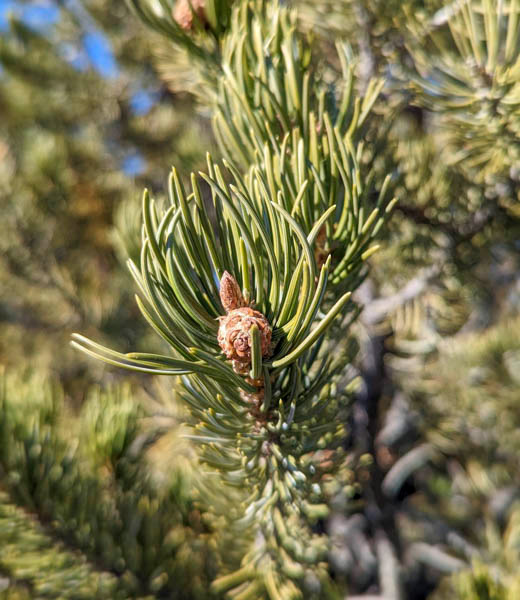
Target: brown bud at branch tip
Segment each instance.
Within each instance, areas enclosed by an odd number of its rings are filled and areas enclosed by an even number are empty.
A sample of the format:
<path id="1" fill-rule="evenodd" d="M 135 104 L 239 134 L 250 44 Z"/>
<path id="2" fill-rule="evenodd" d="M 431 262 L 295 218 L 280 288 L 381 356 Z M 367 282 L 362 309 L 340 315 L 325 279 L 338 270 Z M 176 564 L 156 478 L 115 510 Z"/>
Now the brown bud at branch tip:
<path id="1" fill-rule="evenodd" d="M 222 305 L 227 313 L 228 313 L 232 310 L 245 306 L 246 303 L 243 297 L 242 292 L 235 278 L 225 270 L 220 282 L 220 297 Z"/>

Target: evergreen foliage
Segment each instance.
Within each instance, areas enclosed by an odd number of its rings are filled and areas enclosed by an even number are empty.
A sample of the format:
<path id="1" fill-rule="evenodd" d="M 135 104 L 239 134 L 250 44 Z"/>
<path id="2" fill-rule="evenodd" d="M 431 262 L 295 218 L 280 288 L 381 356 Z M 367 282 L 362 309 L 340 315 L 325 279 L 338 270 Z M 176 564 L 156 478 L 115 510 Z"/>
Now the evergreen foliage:
<path id="1" fill-rule="evenodd" d="M 220 93 L 223 110 L 216 122 L 217 135 L 224 148 L 245 146 L 247 130 L 255 132 L 255 145 L 240 152 L 244 163 L 252 165 L 244 177 L 230 162 L 225 162 L 227 174 L 208 156 L 208 173 L 200 176 L 210 186 L 216 220 L 213 231 L 197 178 L 192 174 L 191 189 L 186 193 L 175 168 L 168 183 L 170 207 L 159 214 L 146 191 L 143 200 L 144 227 L 140 266 L 129 264 L 142 296 L 138 302 L 145 318 L 172 348 L 173 357 L 147 353 L 118 354 L 76 334 L 74 344 L 109 363 L 143 372 L 183 376 L 183 400 L 189 405 L 196 424 L 193 439 L 202 444 L 200 461 L 220 471 L 223 483 L 250 490 L 230 519 L 230 527 L 237 527 L 253 540 L 239 570 L 215 580 L 213 590 L 236 589 L 241 596 L 278 598 L 320 594 L 331 597 L 334 593 L 324 570 L 327 548 L 325 538 L 314 535 L 308 525 L 327 514 L 320 485 L 323 474 L 317 450 L 338 450 L 328 460 L 335 464 L 345 430 L 335 419 L 344 401 L 334 382 L 350 359 L 350 345 L 333 360 L 327 359 L 332 340 L 328 332 L 340 310 L 346 317 L 342 324 L 343 333 L 356 316 L 349 298 L 364 276 L 363 263 L 376 247 L 370 244 L 389 210 L 383 188 L 374 208 L 368 204 L 369 181 L 359 172 L 356 133 L 376 96 L 377 89 L 362 102 L 352 102 L 352 77 L 345 55 L 345 94 L 337 101 L 332 95 L 325 106 L 325 89 L 320 97 L 302 60 L 310 60 L 310 48 L 292 31 L 289 12 L 278 6 L 251 8 L 247 3 L 235 9 L 231 21 L 232 33 L 224 47 Z M 227 273 L 238 280 L 238 294 L 264 318 L 269 337 L 263 349 L 262 330 L 248 324 L 238 335 L 249 337 L 250 361 L 228 364 L 220 349 L 230 358 L 221 340 L 223 317 L 216 281 L 220 281 L 220 300 L 227 313 L 222 283 Z M 273 51 L 274 61 L 258 66 L 259 79 L 236 81 L 231 66 L 244 75 L 250 72 L 242 57 L 249 55 L 243 44 L 233 47 L 238 39 L 252 41 L 258 39 L 250 59 L 257 65 L 260 54 Z M 317 262 L 335 240 L 339 255 L 331 269 L 332 255 L 319 267 Z M 235 117 L 238 102 L 246 116 L 240 124 Z M 223 131 L 223 124 L 234 122 L 234 132 Z M 261 39 L 274 40 L 272 51 Z M 256 150 L 260 166 L 251 163 Z M 281 119 L 283 129 L 274 126 Z"/>
<path id="2" fill-rule="evenodd" d="M 470 170 L 473 181 L 478 182 L 487 176 L 505 178 L 518 161 L 518 110 L 520 95 L 518 80 L 519 58 L 518 20 L 519 4 L 515 0 L 498 4 L 488 1 L 477 3 L 462 3 L 460 8 L 442 27 L 414 32 L 417 38 L 409 44 L 418 76 L 416 80 L 419 90 L 420 103 L 431 110 L 442 112 L 441 126 L 447 130 L 448 142 L 454 146 L 450 153 L 454 162 L 463 161 L 463 168 Z"/>
<path id="3" fill-rule="evenodd" d="M 110 599 L 120 597 L 117 592 L 117 579 L 110 573 L 95 572 L 82 556 L 68 551 L 31 517 L 10 501 L 3 491 L 0 495 L 0 533 L 2 540 L 2 557 L 1 561 L 2 585 L 0 596 L 6 600 L 32 598 L 79 598 L 83 599 L 102 598 Z"/>
<path id="4" fill-rule="evenodd" d="M 512 600 L 518 596 L 519 441 L 519 211 L 518 144 L 520 4 L 519 0 L 405 1 L 128 0 L 134 17 L 102 0 L 84 1 L 91 19 L 110 34 L 121 72 L 116 78 L 76 70 L 60 55 L 60 41 L 76 36 L 85 24 L 65 5 L 53 34 L 38 33 L 16 20 L 0 45 L 0 102 L 9 119 L 0 126 L 1 193 L 9 199 L 0 267 L 12 292 L 1 301 L 8 322 L 1 360 L 19 370 L 5 375 L 0 410 L 0 541 L 9 551 L 0 555 L 0 597 L 145 597 L 255 599 Z M 137 183 L 148 186 L 140 203 L 120 164 L 128 148 L 138 148 L 148 167 Z M 137 82 L 161 87 L 160 99 L 145 117 L 132 110 L 131 91 Z M 19 357 L 28 358 L 31 344 L 67 384 L 65 388 L 34 369 L 21 370 Z M 75 327 L 73 346 L 110 365 L 106 372 L 61 352 L 64 337 Z M 137 320 L 115 259 L 127 263 L 137 289 L 136 304 L 149 331 Z M 77 400 L 86 380 L 102 379 L 106 387 Z M 187 123 L 211 118 L 214 141 Z M 61 334 L 42 346 L 42 317 Z M 28 300 L 45 283 L 41 304 Z M 151 387 L 152 375 L 163 375 L 161 386 Z M 164 194 L 162 177 L 173 163 Z"/>
<path id="5" fill-rule="evenodd" d="M 1 570 L 16 581 L 29 582 L 31 589 L 45 597 L 56 597 L 59 592 L 70 598 L 96 597 L 117 598 L 158 596 L 171 598 L 208 597 L 209 580 L 216 566 L 210 533 L 188 493 L 192 478 L 183 472 L 182 460 L 170 465 L 167 480 L 160 486 L 155 482 L 145 452 L 156 436 L 156 430 L 144 430 L 139 424 L 142 417 L 135 395 L 127 385 L 104 393 L 93 390 L 78 417 L 64 419 L 63 392 L 58 386 L 43 382 L 41 376 L 25 374 L 24 378 L 4 377 L 2 383 L 0 447 L 2 451 L 0 466 L 9 496 L 3 494 L 2 514 L 5 524 L 2 535 L 5 544 L 13 544 L 15 550 L 7 552 L 5 545 L 0 560 Z M 14 500 L 45 524 L 43 532 L 30 522 L 25 530 L 21 511 L 12 506 Z M 44 578 L 41 571 L 47 563 L 56 569 L 56 577 Z M 25 570 L 16 549 L 18 543 L 24 548 Z M 39 549 L 41 553 L 39 561 L 30 557 Z M 72 426 L 78 431 L 76 439 L 69 434 Z M 13 522 L 12 529 L 6 525 L 11 513 Z M 100 566 L 108 575 L 96 574 Z"/>
<path id="6" fill-rule="evenodd" d="M 111 244 L 113 211 L 122 203 L 139 205 L 139 191 L 124 170 L 127 159 L 138 152 L 144 162 L 140 182 L 153 186 L 162 181 L 162 173 L 174 160 L 193 167 L 203 156 L 191 142 L 182 112 L 187 108 L 172 97 L 157 78 L 151 68 L 152 49 L 127 10 L 108 2 L 88 3 L 89 14 L 56 4 L 60 19 L 40 32 L 14 16 L 0 40 L 0 113 L 0 194 L 3 216 L 0 226 L 0 318 L 2 325 L 0 355 L 3 363 L 14 367 L 21 357 L 38 353 L 38 364 L 56 371 L 75 388 L 77 397 L 82 396 L 81 387 L 94 378 L 67 346 L 70 328 L 82 325 L 102 330 L 107 339 L 137 339 L 144 330 L 127 326 L 136 319 L 125 291 L 125 280 L 114 257 Z M 109 34 L 118 71 L 105 78 L 91 67 L 81 41 L 97 29 Z M 164 99 L 145 114 L 133 108 L 135 94 L 146 89 Z M 59 367 L 54 359 L 58 351 L 62 359 Z"/>

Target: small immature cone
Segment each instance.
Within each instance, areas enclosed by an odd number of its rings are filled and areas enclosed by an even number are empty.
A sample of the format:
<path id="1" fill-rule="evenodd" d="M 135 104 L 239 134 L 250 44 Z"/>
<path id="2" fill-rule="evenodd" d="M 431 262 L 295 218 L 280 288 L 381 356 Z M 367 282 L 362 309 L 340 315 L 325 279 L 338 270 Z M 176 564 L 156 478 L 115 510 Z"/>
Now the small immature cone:
<path id="1" fill-rule="evenodd" d="M 263 314 L 249 307 L 241 307 L 230 311 L 227 315 L 221 318 L 218 334 L 218 341 L 220 346 L 228 358 L 243 364 L 250 364 L 251 360 L 251 341 L 250 330 L 253 325 L 257 325 L 260 332 L 261 352 L 263 357 L 269 356 L 270 352 L 272 332 L 269 323 Z"/>
<path id="2" fill-rule="evenodd" d="M 220 299 L 227 314 L 220 318 L 220 324 L 218 334 L 218 343 L 228 359 L 233 360 L 233 367 L 236 372 L 242 374 L 246 373 L 251 362 L 251 338 L 250 331 L 252 326 L 256 325 L 260 333 L 260 340 L 262 357 L 270 356 L 272 332 L 270 325 L 266 318 L 262 313 L 247 306 L 239 286 L 234 277 L 226 271 L 223 276 L 220 283 Z"/>
<path id="3" fill-rule="evenodd" d="M 180 27 L 186 31 L 191 31 L 193 27 L 194 13 L 203 24 L 206 24 L 205 7 L 205 0 L 177 0 L 173 13 L 173 17 Z"/>

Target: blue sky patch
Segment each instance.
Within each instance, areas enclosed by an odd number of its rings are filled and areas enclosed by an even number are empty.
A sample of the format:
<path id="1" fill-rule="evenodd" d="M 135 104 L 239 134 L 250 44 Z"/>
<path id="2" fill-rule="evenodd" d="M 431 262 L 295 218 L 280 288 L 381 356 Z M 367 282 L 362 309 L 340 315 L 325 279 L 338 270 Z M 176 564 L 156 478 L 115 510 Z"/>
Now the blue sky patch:
<path id="1" fill-rule="evenodd" d="M 88 57 L 94 69 L 100 73 L 103 77 L 110 78 L 116 77 L 119 72 L 118 66 L 113 54 L 110 43 L 104 35 L 97 31 L 91 31 L 84 34 L 83 39 L 83 44 Z"/>
<path id="2" fill-rule="evenodd" d="M 43 31 L 51 25 L 57 22 L 60 12 L 55 3 L 44 0 L 36 1 L 29 5 L 19 3 L 12 0 L 0 0 L 0 30 L 8 30 L 8 15 L 11 13 L 18 17 L 29 27 L 38 31 Z"/>
<path id="3" fill-rule="evenodd" d="M 141 174 L 145 171 L 146 167 L 146 162 L 142 156 L 139 152 L 135 152 L 128 155 L 123 161 L 122 168 L 125 174 L 131 176 L 137 176 Z"/>

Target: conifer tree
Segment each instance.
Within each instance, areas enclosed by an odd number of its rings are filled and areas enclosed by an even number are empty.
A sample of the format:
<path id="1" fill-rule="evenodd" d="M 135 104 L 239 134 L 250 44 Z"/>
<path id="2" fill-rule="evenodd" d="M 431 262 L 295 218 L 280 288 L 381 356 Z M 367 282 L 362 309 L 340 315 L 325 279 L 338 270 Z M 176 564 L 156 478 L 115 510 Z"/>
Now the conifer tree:
<path id="1" fill-rule="evenodd" d="M 366 2 L 219 0 L 128 0 L 160 74 L 169 89 L 195 97 L 198 115 L 210 116 L 218 150 L 200 143 L 207 165 L 198 172 L 175 160 L 162 195 L 154 179 L 142 196 L 142 227 L 136 227 L 136 206 L 125 202 L 117 214 L 119 232 L 113 236 L 119 256 L 127 253 L 137 292 L 136 303 L 153 336 L 75 334 L 73 345 L 110 365 L 138 373 L 137 386 L 93 393 L 76 419 L 60 399 L 60 386 L 42 395 L 40 380 L 7 379 L 2 405 L 1 482 L 8 495 L 1 499 L 0 523 L 13 514 L 10 561 L 0 558 L 0 571 L 12 579 L 20 595 L 58 593 L 32 563 L 25 578 L 16 552 L 37 545 L 57 561 L 55 578 L 71 597 L 94 593 L 116 597 L 333 598 L 392 600 L 487 599 L 511 600 L 518 595 L 518 423 L 520 354 L 518 237 L 519 233 L 518 126 L 520 43 L 518 0 Z M 93 1 L 90 13 L 113 28 L 120 23 L 118 12 Z M 154 375 L 165 376 L 158 402 L 142 392 Z M 85 509 L 85 498 L 103 498 L 95 508 Z M 69 587 L 67 563 L 78 575 Z M 47 528 L 39 531 L 27 509 Z"/>
<path id="2" fill-rule="evenodd" d="M 205 156 L 190 144 L 182 118 L 183 104 L 168 93 L 151 68 L 151 48 L 126 9 L 103 2 L 90 2 L 80 9 L 55 3 L 56 21 L 38 30 L 15 15 L 0 39 L 0 109 L 2 116 L 0 127 L 0 195 L 3 217 L 0 226 L 0 320 L 3 330 L 0 343 L 1 363 L 14 367 L 22 357 L 38 353 L 38 364 L 56 370 L 73 385 L 81 370 L 88 381 L 89 377 L 77 354 L 67 350 L 68 329 L 81 323 L 102 330 L 107 339 L 141 336 L 143 329 L 125 327 L 135 317 L 124 291 L 124 281 L 112 252 L 113 212 L 125 210 L 121 204 L 140 205 L 130 166 L 132 158 L 141 161 L 141 173 L 134 171 L 140 182 L 155 186 L 161 181 L 159 174 L 174 160 L 193 166 Z M 113 48 L 113 56 L 98 64 L 99 73 L 91 64 L 85 47 L 91 39 L 101 38 Z M 151 107 L 138 102 L 145 92 L 157 99 Z M 58 348 L 62 349 L 60 368 L 54 359 Z M 74 386 L 79 396 L 81 384 Z"/>
<path id="3" fill-rule="evenodd" d="M 129 447 L 133 441 L 142 449 L 152 447 L 158 432 L 143 432 L 144 418 L 138 392 L 116 386 L 101 394 L 89 390 L 91 381 L 102 381 L 102 372 L 86 368 L 78 353 L 66 350 L 72 324 L 93 327 L 109 340 L 140 339 L 145 328 L 127 326 L 136 317 L 112 245 L 113 240 L 118 258 L 130 254 L 139 220 L 134 207 L 140 205 L 132 175 L 125 172 L 127 158 L 138 152 L 144 165 L 138 180 L 154 187 L 163 168 L 174 159 L 192 167 L 203 156 L 189 140 L 195 128 L 204 136 L 202 120 L 194 118 L 186 135 L 185 104 L 166 90 L 151 68 L 151 48 L 124 6 L 103 2 L 66 6 L 56 2 L 57 20 L 40 29 L 15 15 L 0 39 L 0 148 L 0 194 L 2 209 L 0 228 L 0 336 L 1 404 L 0 515 L 0 598 L 124 598 L 169 593 L 180 582 L 197 597 L 206 595 L 216 567 L 208 539 L 211 533 L 189 495 L 191 466 L 183 451 L 175 469 L 170 465 L 167 474 L 151 473 L 147 460 L 137 461 Z M 100 73 L 90 65 L 83 42 L 92 35 L 105 36 L 114 54 L 112 71 L 99 64 Z M 164 414 L 170 430 L 163 440 L 179 452 L 186 445 L 177 441 L 176 416 Z M 137 102 L 141 93 L 149 92 L 154 102 L 149 107 Z M 78 420 L 73 412 L 86 396 L 86 404 Z M 163 545 L 158 554 L 147 545 Z"/>

